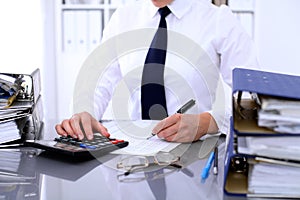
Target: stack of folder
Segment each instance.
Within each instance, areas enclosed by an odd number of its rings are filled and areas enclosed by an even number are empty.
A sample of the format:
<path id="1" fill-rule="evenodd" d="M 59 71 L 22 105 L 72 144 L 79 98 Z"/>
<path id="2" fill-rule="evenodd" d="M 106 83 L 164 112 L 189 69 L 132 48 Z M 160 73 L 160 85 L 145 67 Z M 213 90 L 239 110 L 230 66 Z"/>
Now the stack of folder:
<path id="1" fill-rule="evenodd" d="M 37 68 L 33 73 L 29 74 L 20 74 L 0 73 L 0 145 L 2 146 L 13 143 L 20 143 L 24 139 L 37 139 L 39 135 L 43 122 L 43 111 L 41 98 L 40 91 L 41 93 L 40 78 L 40 72 Z"/>
<path id="2" fill-rule="evenodd" d="M 233 71 L 233 113 L 231 121 L 231 128 L 225 162 L 225 169 L 224 190 L 227 195 L 239 195 L 251 197 L 288 198 L 300 198 L 300 138 L 299 121 L 298 117 L 300 108 L 300 93 L 297 91 L 300 84 L 300 76 L 296 76 L 270 72 L 238 68 Z"/>

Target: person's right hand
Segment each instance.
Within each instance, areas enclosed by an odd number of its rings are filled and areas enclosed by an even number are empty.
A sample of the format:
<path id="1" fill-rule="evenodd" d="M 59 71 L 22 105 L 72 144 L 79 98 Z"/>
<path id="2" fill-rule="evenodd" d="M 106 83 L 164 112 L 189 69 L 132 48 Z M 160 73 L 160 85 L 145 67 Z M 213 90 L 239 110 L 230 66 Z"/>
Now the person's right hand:
<path id="1" fill-rule="evenodd" d="M 90 114 L 87 112 L 83 112 L 75 114 L 69 119 L 66 119 L 61 122 L 61 124 L 57 124 L 55 127 L 56 130 L 59 135 L 66 136 L 70 135 L 71 137 L 80 139 L 81 140 L 85 137 L 89 140 L 93 138 L 93 134 L 94 132 L 98 132 L 107 137 L 111 136 L 110 135 L 105 127 L 97 120 Z"/>

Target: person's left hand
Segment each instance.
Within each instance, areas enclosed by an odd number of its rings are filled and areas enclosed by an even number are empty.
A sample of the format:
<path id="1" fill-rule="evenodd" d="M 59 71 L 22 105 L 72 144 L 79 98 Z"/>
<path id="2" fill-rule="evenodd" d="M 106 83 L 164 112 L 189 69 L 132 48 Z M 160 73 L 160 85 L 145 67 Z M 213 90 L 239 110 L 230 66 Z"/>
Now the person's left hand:
<path id="1" fill-rule="evenodd" d="M 203 113 L 199 114 L 175 114 L 166 118 L 160 122 L 154 127 L 153 132 L 155 134 L 160 138 L 172 142 L 183 142 L 181 143 L 192 142 L 198 140 L 205 134 L 210 133 L 217 132 L 218 128 L 215 121 L 212 116 L 208 113 Z"/>

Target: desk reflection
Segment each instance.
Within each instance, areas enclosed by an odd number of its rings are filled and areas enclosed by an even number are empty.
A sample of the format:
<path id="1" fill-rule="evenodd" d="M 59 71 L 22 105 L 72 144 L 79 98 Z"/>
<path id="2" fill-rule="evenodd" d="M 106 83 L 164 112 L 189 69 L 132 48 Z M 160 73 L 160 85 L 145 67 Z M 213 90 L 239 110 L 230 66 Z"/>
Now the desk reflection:
<path id="1" fill-rule="evenodd" d="M 21 200 L 25 199 L 32 200 L 38 200 L 40 195 L 39 188 L 41 180 L 40 175 L 35 170 L 35 157 L 39 151 L 35 149 L 13 149 L 15 148 L 1 149 L 0 147 L 0 199 L 5 199 Z"/>
<path id="2" fill-rule="evenodd" d="M 205 183 L 201 183 L 201 172 L 206 163 L 208 155 L 213 148 L 207 149 L 203 148 L 203 142 L 200 141 L 192 144 L 182 144 L 171 152 L 180 154 L 180 162 L 183 167 L 182 169 L 152 165 L 143 171 L 128 175 L 132 178 L 139 177 L 136 181 L 127 182 L 118 180 L 118 175 L 125 173 L 116 168 L 116 163 L 127 155 L 118 155 L 110 154 L 97 159 L 78 163 L 72 163 L 43 156 L 38 156 L 36 168 L 40 174 L 44 174 L 41 195 L 41 199 L 135 199 L 217 199 L 223 199 L 223 179 L 224 175 L 223 166 L 225 142 L 219 143 L 219 171 L 218 175 L 214 175 L 211 168 L 210 174 Z M 216 140 L 212 140 L 209 142 L 216 142 Z"/>
<path id="3" fill-rule="evenodd" d="M 90 200 L 97 199 L 130 199 L 204 199 L 223 199 L 223 180 L 224 174 L 223 167 L 225 145 L 224 138 L 219 139 L 219 171 L 218 175 L 214 175 L 211 168 L 210 174 L 205 183 L 201 183 L 201 172 L 206 163 L 208 155 L 213 149 L 218 140 L 217 136 L 210 139 L 205 139 L 206 142 L 200 141 L 190 144 L 181 144 L 170 152 L 180 157 L 180 164 L 183 168 L 176 168 L 169 166 L 165 167 L 154 164 L 137 173 L 130 174 L 131 178 L 143 176 L 144 178 L 137 181 L 121 181 L 117 177 L 125 172 L 117 168 L 117 162 L 129 155 L 122 155 L 110 154 L 93 160 L 78 162 L 73 162 L 57 157 L 50 156 L 36 149 L 28 148 L 10 149 L 10 156 L 7 156 L 7 150 L 0 150 L 0 170 L 1 174 L 0 178 L 0 199 L 38 199 L 45 200 L 60 199 L 67 200 L 86 199 Z M 17 164 L 10 168 L 10 181 L 16 173 L 19 178 L 19 182 L 10 182 L 6 175 L 8 163 L 3 162 L 10 157 L 10 162 Z"/>

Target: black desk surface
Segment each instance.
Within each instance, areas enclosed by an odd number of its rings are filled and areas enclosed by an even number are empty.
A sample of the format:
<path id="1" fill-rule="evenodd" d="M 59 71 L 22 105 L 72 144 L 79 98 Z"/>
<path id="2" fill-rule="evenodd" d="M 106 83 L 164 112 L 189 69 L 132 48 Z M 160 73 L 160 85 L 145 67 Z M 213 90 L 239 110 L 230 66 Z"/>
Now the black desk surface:
<path id="1" fill-rule="evenodd" d="M 182 144 L 171 152 L 180 155 L 180 163 L 185 167 L 182 169 L 164 169 L 159 166 L 145 170 L 148 172 L 138 172 L 139 176 L 147 175 L 148 179 L 131 182 L 130 183 L 120 182 L 116 177 L 123 172 L 116 169 L 116 164 L 124 155 L 111 154 L 96 159 L 83 162 L 71 162 L 57 158 L 50 157 L 42 153 L 38 150 L 26 147 L 22 147 L 18 149 L 0 150 L 0 199 L 18 199 L 69 200 L 84 199 L 84 200 L 103 199 L 108 200 L 123 199 L 127 200 L 134 199 L 161 199 L 208 200 L 233 199 L 223 195 L 224 167 L 225 145 L 224 138 L 220 138 L 218 143 L 219 151 L 219 170 L 218 175 L 214 175 L 211 170 L 208 178 L 205 183 L 201 182 L 201 172 L 205 165 L 210 152 L 213 146 L 211 144 L 217 141 L 217 139 L 207 140 L 208 145 L 201 141 L 190 144 Z M 153 171 L 155 176 L 165 174 L 159 178 L 153 178 Z M 10 171 L 10 176 L 5 176 L 4 172 Z"/>

